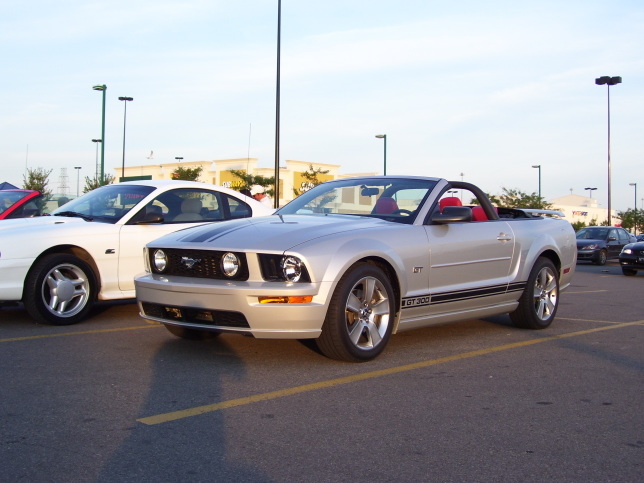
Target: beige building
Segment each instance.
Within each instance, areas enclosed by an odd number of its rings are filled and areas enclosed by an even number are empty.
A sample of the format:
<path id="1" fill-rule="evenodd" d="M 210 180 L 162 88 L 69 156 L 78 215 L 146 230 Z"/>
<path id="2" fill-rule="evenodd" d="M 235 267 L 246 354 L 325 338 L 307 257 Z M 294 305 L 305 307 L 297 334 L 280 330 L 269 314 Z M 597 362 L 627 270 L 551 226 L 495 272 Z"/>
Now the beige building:
<path id="1" fill-rule="evenodd" d="M 173 172 L 179 167 L 186 169 L 203 168 L 199 181 L 205 182 L 234 189 L 238 187 L 239 179 L 231 173 L 232 169 L 266 177 L 273 177 L 275 173 L 273 167 L 267 168 L 257 168 L 257 158 L 242 158 L 205 161 L 190 161 L 125 167 L 124 174 L 127 179 L 170 179 Z M 318 180 L 325 181 L 353 176 L 373 175 L 377 173 L 357 173 L 349 175 L 339 175 L 340 165 L 306 162 L 308 161 L 285 160 L 286 167 L 281 166 L 279 176 L 280 194 L 279 205 L 281 206 L 295 197 L 295 190 L 300 191 L 307 188 L 307 180 L 302 176 L 312 165 L 314 170 L 320 169 L 329 173 L 318 175 Z M 121 168 L 114 168 L 115 175 L 118 181 L 121 175 Z"/>
<path id="2" fill-rule="evenodd" d="M 599 201 L 596 199 L 579 195 L 572 194 L 556 198 L 551 201 L 553 208 L 564 212 L 567 220 L 573 223 L 581 221 L 588 225 L 595 224 L 600 225 L 607 220 L 607 209 L 599 207 Z M 616 214 L 615 210 L 611 210 L 613 218 L 613 224 L 619 224 L 619 219 L 615 218 Z"/>

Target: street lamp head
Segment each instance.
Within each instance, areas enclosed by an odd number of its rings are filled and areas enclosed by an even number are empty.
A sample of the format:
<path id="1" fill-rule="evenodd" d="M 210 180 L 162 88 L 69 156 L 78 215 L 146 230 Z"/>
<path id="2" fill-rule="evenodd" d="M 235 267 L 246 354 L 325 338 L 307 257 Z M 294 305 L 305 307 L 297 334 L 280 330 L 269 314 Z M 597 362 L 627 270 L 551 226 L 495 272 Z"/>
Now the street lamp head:
<path id="1" fill-rule="evenodd" d="M 97 143 L 99 143 L 103 141 L 100 139 L 92 139 L 92 142 Z"/>
<path id="2" fill-rule="evenodd" d="M 629 186 L 637 186 L 637 183 L 629 183 Z"/>
<path id="3" fill-rule="evenodd" d="M 374 136 L 377 138 L 382 139 L 386 138 L 386 134 L 379 134 Z"/>
<path id="4" fill-rule="evenodd" d="M 128 97 L 122 96 L 124 97 L 119 97 L 117 98 L 121 101 L 133 101 L 133 98 L 132 97 Z"/>
<path id="5" fill-rule="evenodd" d="M 106 85 L 96 85 L 92 87 L 94 89 L 92 90 L 100 91 L 104 91 L 108 88 L 107 87 Z"/>
<path id="6" fill-rule="evenodd" d="M 621 76 L 616 76 L 612 77 L 608 76 L 602 76 L 600 77 L 595 79 L 596 86 L 597 85 L 615 85 L 623 82 Z"/>
<path id="7" fill-rule="evenodd" d="M 541 165 L 532 165 L 532 168 L 541 168 Z"/>

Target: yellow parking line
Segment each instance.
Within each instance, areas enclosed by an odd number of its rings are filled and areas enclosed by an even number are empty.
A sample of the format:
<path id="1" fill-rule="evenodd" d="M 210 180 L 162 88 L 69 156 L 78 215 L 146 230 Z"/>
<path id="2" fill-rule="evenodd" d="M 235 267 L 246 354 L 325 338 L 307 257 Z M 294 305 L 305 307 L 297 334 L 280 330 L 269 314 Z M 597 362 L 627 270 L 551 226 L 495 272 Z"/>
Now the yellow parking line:
<path id="1" fill-rule="evenodd" d="M 600 331 L 644 324 L 644 320 L 634 322 L 624 323 L 531 340 L 503 345 L 420 362 L 333 379 L 254 395 L 202 406 L 137 419 L 137 421 L 147 425 L 154 425 L 225 409 L 317 390 L 413 370 L 440 364 L 479 356 L 536 344 L 565 338 L 578 336 Z"/>
<path id="2" fill-rule="evenodd" d="M 86 331 L 68 332 L 22 337 L 0 339 L 0 343 L 5 342 L 10 342 L 30 340 L 68 336 L 90 334 L 105 333 L 122 331 L 135 330 L 162 326 L 159 324 L 153 324 L 155 325 L 150 325 L 130 327 L 110 329 L 103 329 Z"/>

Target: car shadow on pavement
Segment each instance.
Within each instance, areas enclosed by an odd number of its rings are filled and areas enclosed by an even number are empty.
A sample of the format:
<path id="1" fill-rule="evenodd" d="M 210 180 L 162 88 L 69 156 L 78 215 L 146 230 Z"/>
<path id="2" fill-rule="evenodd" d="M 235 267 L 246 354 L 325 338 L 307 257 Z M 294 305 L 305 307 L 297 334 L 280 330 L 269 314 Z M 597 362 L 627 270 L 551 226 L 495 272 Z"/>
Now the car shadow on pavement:
<path id="1" fill-rule="evenodd" d="M 97 481 L 249 481 L 269 481 L 261 471 L 253 467 L 251 460 L 237 461 L 230 460 L 224 416 L 221 411 L 212 411 L 204 414 L 155 424 L 145 424 L 137 420 L 129 429 L 129 433 L 102 469 Z M 152 372 L 148 387 L 141 390 L 146 394 L 134 417 L 139 419 L 212 404 L 223 400 L 225 396 L 222 380 L 240 380 L 245 378 L 246 372 L 243 362 L 225 339 L 221 337 L 210 341 L 192 341 L 172 338 L 161 344 L 151 363 Z"/>

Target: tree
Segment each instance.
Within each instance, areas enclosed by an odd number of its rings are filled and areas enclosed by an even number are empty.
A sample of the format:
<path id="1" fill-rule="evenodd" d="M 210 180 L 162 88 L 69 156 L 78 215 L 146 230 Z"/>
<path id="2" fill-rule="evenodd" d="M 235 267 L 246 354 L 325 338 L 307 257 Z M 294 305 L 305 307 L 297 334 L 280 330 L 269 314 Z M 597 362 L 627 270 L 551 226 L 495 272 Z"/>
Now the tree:
<path id="1" fill-rule="evenodd" d="M 250 174 L 242 170 L 229 170 L 239 181 L 232 184 L 231 188 L 237 191 L 241 191 L 243 189 L 249 189 L 254 185 L 264 186 L 266 194 L 272 197 L 274 194 L 275 177 L 266 177 L 259 175 Z"/>
<path id="2" fill-rule="evenodd" d="M 116 180 L 115 176 L 106 173 L 105 172 L 102 183 L 99 177 L 90 178 L 85 176 L 85 186 L 83 189 L 83 193 L 87 193 L 101 186 L 111 184 Z"/>
<path id="3" fill-rule="evenodd" d="M 39 213 L 47 213 L 47 203 L 51 198 L 52 192 L 48 188 L 49 176 L 53 170 L 48 171 L 42 168 L 37 168 L 33 169 L 27 168 L 27 174 L 23 176 L 23 189 L 34 190 L 38 191 L 44 196 L 34 202 L 38 209 Z"/>
<path id="4" fill-rule="evenodd" d="M 637 233 L 641 233 L 644 229 L 644 210 L 640 209 L 636 210 L 634 209 L 630 209 L 624 212 L 618 212 L 617 217 L 621 219 L 621 226 L 629 231 Z"/>
<path id="5" fill-rule="evenodd" d="M 493 204 L 500 207 L 515 208 L 552 209 L 552 204 L 547 202 L 535 192 L 528 194 L 517 189 L 510 189 L 503 187 L 502 189 L 503 193 L 497 197 L 493 195 L 492 200 Z"/>
<path id="6" fill-rule="evenodd" d="M 299 196 L 313 187 L 319 185 L 322 181 L 318 180 L 318 175 L 323 174 L 327 174 L 330 170 L 323 170 L 320 168 L 314 169 L 311 163 L 308 170 L 302 173 L 302 176 L 306 181 L 300 189 L 294 187 L 293 190 L 295 196 Z"/>
<path id="7" fill-rule="evenodd" d="M 36 190 L 42 193 L 45 200 L 51 199 L 52 191 L 48 189 L 49 176 L 53 170 L 48 171 L 42 168 L 37 168 L 33 169 L 27 168 L 27 174 L 23 176 L 23 189 Z"/>
<path id="8" fill-rule="evenodd" d="M 199 178 L 203 170 L 201 166 L 194 168 L 184 168 L 180 166 L 173 171 L 171 175 L 171 179 L 175 180 L 198 181 Z"/>

